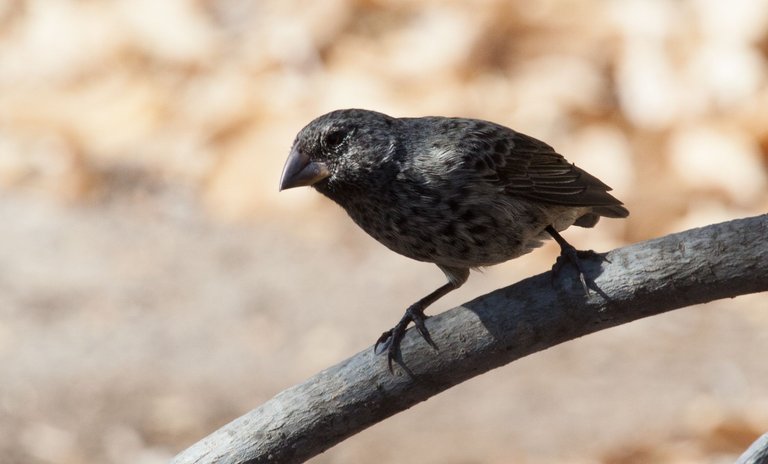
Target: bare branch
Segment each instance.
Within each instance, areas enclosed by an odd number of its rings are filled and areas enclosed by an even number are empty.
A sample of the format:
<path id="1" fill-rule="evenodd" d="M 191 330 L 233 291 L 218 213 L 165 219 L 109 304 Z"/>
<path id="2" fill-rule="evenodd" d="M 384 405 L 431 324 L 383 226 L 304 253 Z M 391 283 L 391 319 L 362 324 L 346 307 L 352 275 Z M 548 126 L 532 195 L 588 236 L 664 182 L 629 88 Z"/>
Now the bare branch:
<path id="1" fill-rule="evenodd" d="M 768 432 L 759 437 L 737 460 L 734 464 L 763 464 L 768 462 Z"/>
<path id="2" fill-rule="evenodd" d="M 305 461 L 356 433 L 463 381 L 525 356 L 586 334 L 675 309 L 719 299 L 768 290 L 768 214 L 699 228 L 614 250 L 607 255 L 609 262 L 587 264 L 588 275 L 593 278 L 598 290 L 586 297 L 574 272 L 567 269 L 553 282 L 550 273 L 541 274 L 483 296 L 428 320 L 428 327 L 440 350 L 437 354 L 411 329 L 402 342 L 402 360 L 394 375 L 387 372 L 385 356 L 376 356 L 370 348 L 282 392 L 261 406 L 221 428 L 174 458 L 173 463 L 256 463 L 269 462 L 292 463 Z"/>

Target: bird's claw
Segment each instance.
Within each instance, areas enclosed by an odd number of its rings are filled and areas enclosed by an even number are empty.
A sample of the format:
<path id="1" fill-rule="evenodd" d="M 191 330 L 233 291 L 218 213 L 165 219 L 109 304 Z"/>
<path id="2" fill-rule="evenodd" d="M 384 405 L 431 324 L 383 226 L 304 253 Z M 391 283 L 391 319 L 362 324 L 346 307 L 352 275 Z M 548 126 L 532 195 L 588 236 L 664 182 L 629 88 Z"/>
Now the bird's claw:
<path id="1" fill-rule="evenodd" d="M 439 349 L 433 340 L 427 328 L 426 329 L 425 320 L 429 317 L 424 314 L 423 310 L 419 311 L 410 308 L 406 311 L 411 313 L 411 319 L 424 340 L 434 349 L 437 350 Z"/>
<path id="2" fill-rule="evenodd" d="M 389 371 L 393 372 L 392 362 L 399 356 L 400 344 L 410 322 L 413 322 L 416 328 L 427 343 L 436 350 L 439 349 L 433 340 L 425 324 L 427 318 L 424 314 L 424 309 L 412 306 L 407 309 L 400 322 L 391 329 L 384 332 L 377 340 L 374 346 L 374 354 L 382 354 L 386 349 L 388 367 Z"/>
<path id="3" fill-rule="evenodd" d="M 578 250 L 568 244 L 567 246 L 562 247 L 561 253 L 552 267 L 552 278 L 554 279 L 568 262 L 572 263 L 577 269 L 579 280 L 586 295 L 589 296 L 589 289 L 586 277 L 586 271 L 582 262 L 583 259 L 597 259 L 608 262 L 608 259 L 603 255 L 591 250 Z"/>
<path id="4" fill-rule="evenodd" d="M 391 340 L 392 334 L 394 329 L 390 329 L 382 333 L 375 343 L 374 348 L 374 354 L 378 355 L 382 354 L 389 346 L 391 344 Z"/>

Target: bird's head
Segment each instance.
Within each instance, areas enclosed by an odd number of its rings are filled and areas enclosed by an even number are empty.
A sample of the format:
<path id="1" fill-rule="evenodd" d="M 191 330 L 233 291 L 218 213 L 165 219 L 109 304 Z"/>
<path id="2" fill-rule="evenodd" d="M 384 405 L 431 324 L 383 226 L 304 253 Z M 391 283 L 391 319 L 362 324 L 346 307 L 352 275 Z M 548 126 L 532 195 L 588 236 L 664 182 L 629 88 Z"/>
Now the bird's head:
<path id="1" fill-rule="evenodd" d="M 313 186 L 323 193 L 329 194 L 338 189 L 348 188 L 366 183 L 368 176 L 385 163 L 392 160 L 396 149 L 394 125 L 397 120 L 384 114 L 360 109 L 336 110 L 319 117 L 311 122 L 298 133 L 284 167 L 279 186 L 280 190 L 303 186 Z"/>

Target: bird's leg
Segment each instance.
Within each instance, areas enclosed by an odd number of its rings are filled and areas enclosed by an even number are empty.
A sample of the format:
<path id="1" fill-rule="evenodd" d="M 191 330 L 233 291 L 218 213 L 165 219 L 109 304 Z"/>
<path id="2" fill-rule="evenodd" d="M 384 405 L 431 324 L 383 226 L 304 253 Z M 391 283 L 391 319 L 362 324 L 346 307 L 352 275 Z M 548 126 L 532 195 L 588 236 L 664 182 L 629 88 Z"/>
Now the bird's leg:
<path id="1" fill-rule="evenodd" d="M 587 296 L 589 293 L 585 275 L 585 270 L 581 261 L 584 258 L 599 258 L 605 262 L 606 258 L 592 250 L 578 250 L 570 244 L 550 225 L 545 228 L 545 231 L 551 235 L 561 248 L 561 253 L 552 268 L 553 275 L 558 273 L 567 260 L 577 268 L 580 282 Z"/>
<path id="2" fill-rule="evenodd" d="M 392 372 L 392 362 L 396 357 L 399 351 L 399 347 L 403 337 L 410 322 L 413 322 L 415 326 L 426 342 L 435 349 L 438 349 L 431 337 L 426 327 L 424 322 L 426 318 L 424 311 L 428 306 L 451 291 L 459 287 L 464 281 L 459 282 L 448 282 L 420 300 L 408 307 L 400 321 L 391 329 L 383 333 L 376 342 L 374 348 L 375 353 L 379 353 L 378 348 L 380 344 L 386 348 L 387 352 L 388 369 Z"/>

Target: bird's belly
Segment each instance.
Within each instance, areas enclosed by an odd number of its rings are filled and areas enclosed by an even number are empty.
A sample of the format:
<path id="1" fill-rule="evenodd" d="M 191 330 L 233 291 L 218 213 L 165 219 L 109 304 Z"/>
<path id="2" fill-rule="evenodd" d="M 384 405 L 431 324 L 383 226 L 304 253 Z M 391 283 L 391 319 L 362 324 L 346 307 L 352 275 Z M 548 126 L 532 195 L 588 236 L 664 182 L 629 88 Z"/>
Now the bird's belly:
<path id="1" fill-rule="evenodd" d="M 416 260 L 456 267 L 481 267 L 500 263 L 524 255 L 540 245 L 546 236 L 543 231 L 550 222 L 548 215 L 537 209 L 531 208 L 511 211 L 498 208 L 469 207 L 452 212 L 444 208 L 420 208 L 416 211 L 402 211 L 397 208 L 372 208 L 348 211 L 353 220 L 370 235 L 393 251 Z"/>

